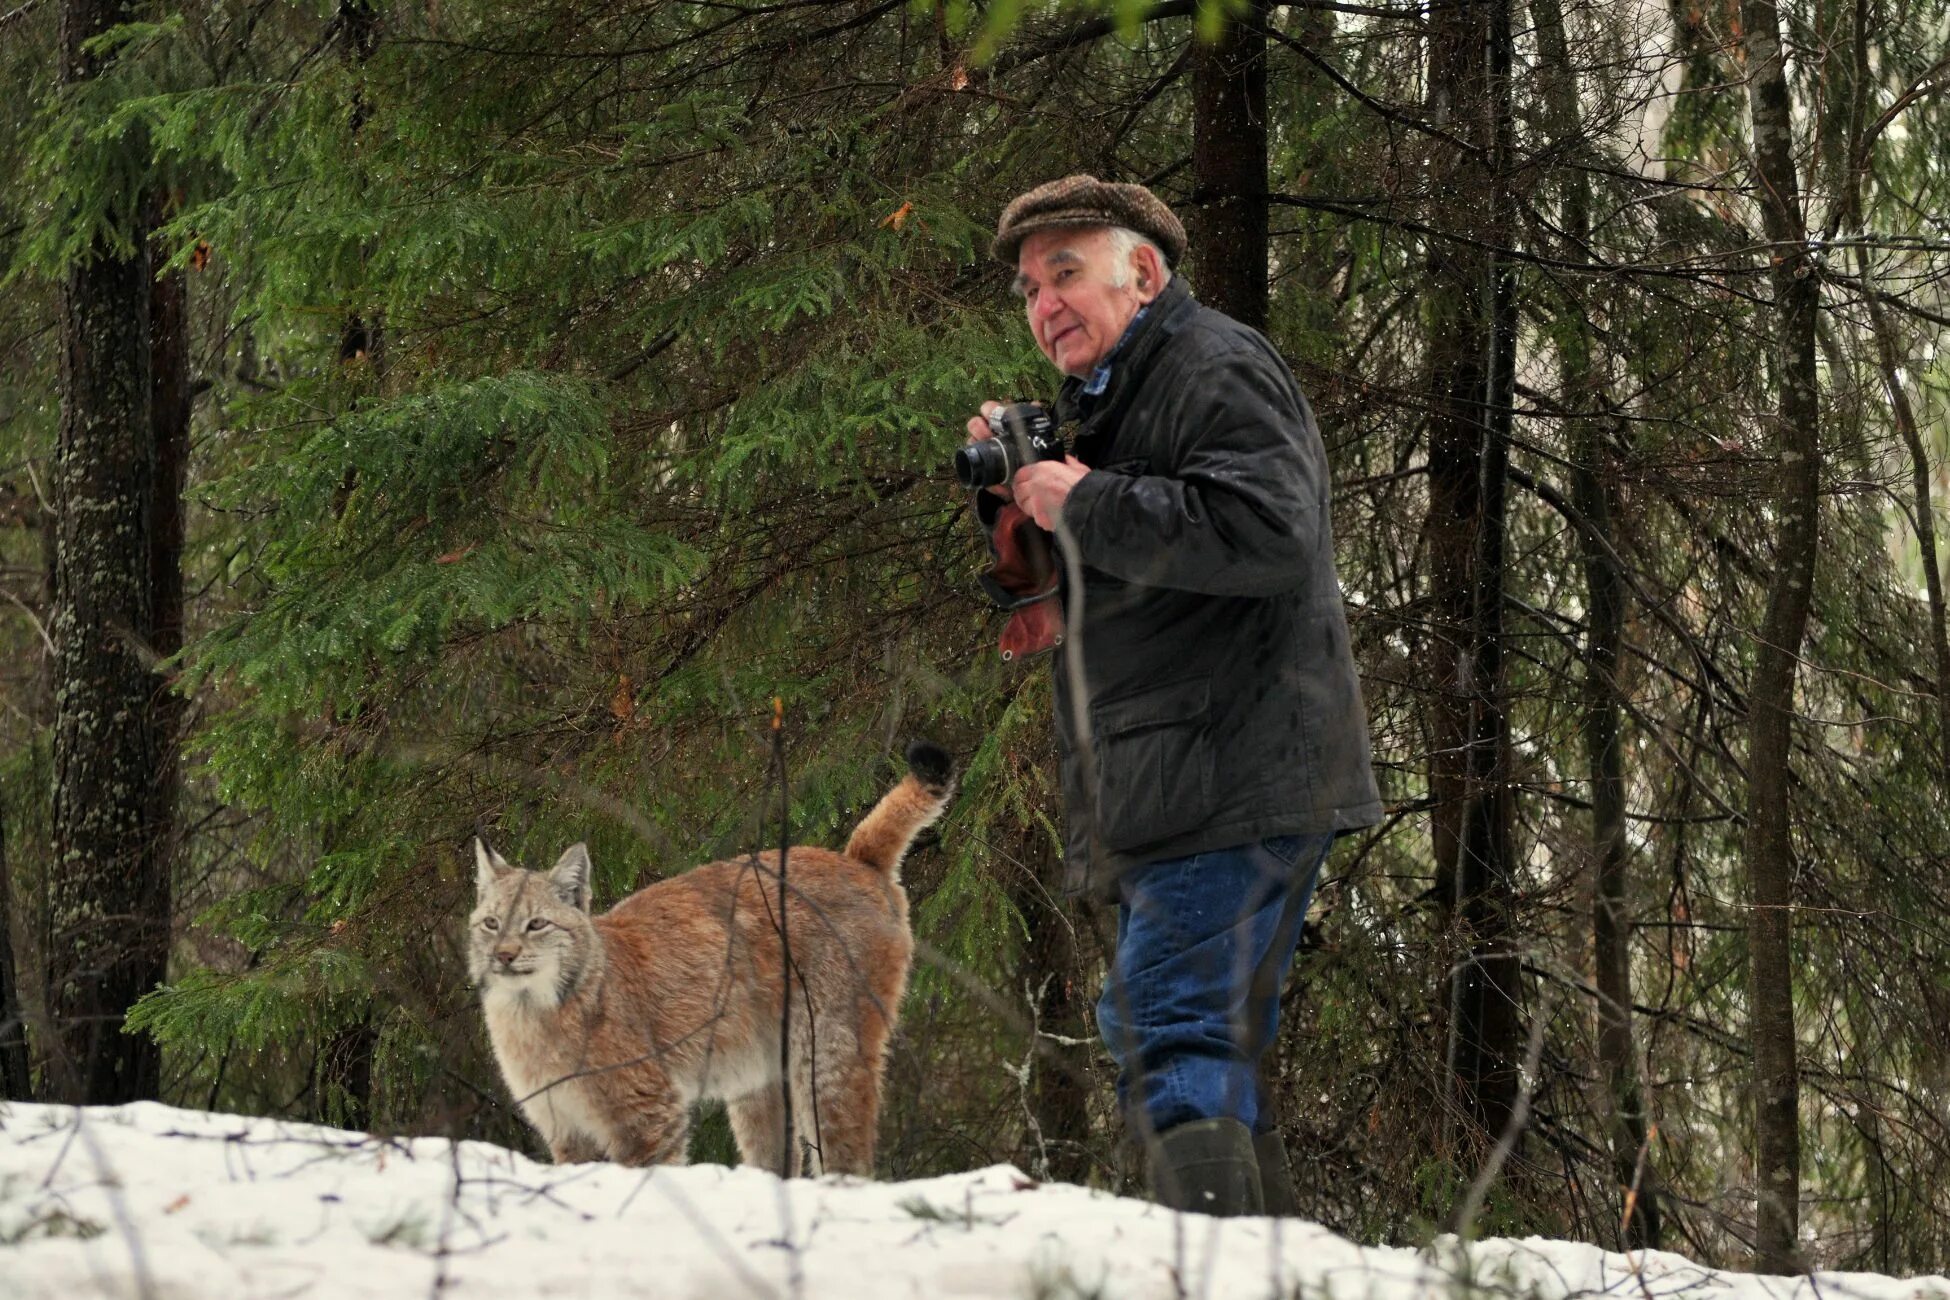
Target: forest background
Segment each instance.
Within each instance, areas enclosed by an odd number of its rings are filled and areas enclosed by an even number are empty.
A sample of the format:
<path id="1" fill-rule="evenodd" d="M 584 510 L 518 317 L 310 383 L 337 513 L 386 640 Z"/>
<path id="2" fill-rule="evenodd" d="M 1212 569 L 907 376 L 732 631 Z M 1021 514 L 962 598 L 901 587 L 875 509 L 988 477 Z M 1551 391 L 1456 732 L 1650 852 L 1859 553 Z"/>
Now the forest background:
<path id="1" fill-rule="evenodd" d="M 963 760 L 963 794 L 907 867 L 923 955 L 891 1066 L 880 1166 L 892 1178 L 1011 1160 L 1037 1176 L 1136 1186 L 1089 1017 L 1111 917 L 1060 895 L 1047 669 L 1001 663 L 974 577 L 987 558 L 947 465 L 975 402 L 1052 387 L 986 240 L 1009 196 L 1071 170 L 1152 185 L 1187 219 L 1194 291 L 1271 334 L 1314 402 L 1333 463 L 1338 555 L 1390 819 L 1336 851 L 1298 963 L 1273 1071 L 1306 1214 L 1365 1242 L 1452 1226 L 1674 1247 L 1714 1263 L 1941 1271 L 1950 1265 L 1950 685 L 1939 532 L 1946 468 L 1950 8 L 1940 0 L 1407 0 L 1069 5 L 892 0 L 207 3 L 23 0 L 0 29 L 0 1097 L 172 1103 L 530 1144 L 497 1079 L 457 951 L 474 832 L 531 866 L 588 839 L 602 903 L 674 869 L 773 842 L 780 812 L 768 723 L 781 698 L 794 837 L 831 845 L 897 770 L 900 739 L 930 734 Z M 732 1158 L 721 1120 L 699 1131 L 698 1158 Z"/>

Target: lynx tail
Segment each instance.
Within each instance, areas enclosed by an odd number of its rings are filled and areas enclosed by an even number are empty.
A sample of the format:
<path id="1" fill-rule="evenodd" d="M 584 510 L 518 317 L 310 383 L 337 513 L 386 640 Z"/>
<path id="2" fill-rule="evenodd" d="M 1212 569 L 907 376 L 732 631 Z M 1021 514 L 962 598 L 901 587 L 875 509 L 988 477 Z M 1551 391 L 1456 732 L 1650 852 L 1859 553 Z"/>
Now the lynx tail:
<path id="1" fill-rule="evenodd" d="M 897 880 L 901 862 L 914 837 L 940 815 L 954 791 L 952 760 L 942 748 L 922 739 L 910 742 L 906 754 L 911 773 L 883 797 L 857 827 L 845 847 L 845 855 L 873 867 Z"/>

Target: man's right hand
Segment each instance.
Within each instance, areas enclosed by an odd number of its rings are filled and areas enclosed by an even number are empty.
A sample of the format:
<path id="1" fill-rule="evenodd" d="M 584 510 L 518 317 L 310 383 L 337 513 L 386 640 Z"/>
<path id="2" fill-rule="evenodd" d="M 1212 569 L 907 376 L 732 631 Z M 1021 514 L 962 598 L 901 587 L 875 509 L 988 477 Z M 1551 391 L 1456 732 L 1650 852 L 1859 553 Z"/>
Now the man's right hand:
<path id="1" fill-rule="evenodd" d="M 968 420 L 966 427 L 971 439 L 976 441 L 991 440 L 994 434 L 988 423 L 988 416 L 995 411 L 1002 409 L 1005 403 L 993 400 L 983 402 L 980 407 L 981 414 Z M 1014 501 L 1014 494 L 1007 482 L 984 489 L 1004 501 Z"/>

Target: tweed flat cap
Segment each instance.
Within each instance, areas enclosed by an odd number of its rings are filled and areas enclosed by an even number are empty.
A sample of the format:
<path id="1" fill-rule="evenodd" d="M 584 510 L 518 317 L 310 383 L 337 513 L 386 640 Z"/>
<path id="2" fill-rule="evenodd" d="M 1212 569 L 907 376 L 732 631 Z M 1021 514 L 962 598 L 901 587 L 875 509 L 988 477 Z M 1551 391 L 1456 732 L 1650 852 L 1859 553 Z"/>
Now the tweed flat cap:
<path id="1" fill-rule="evenodd" d="M 1122 226 L 1150 239 L 1162 250 L 1168 263 L 1175 267 L 1184 253 L 1186 236 L 1183 226 L 1169 208 L 1148 189 L 1138 184 L 1105 182 L 1086 174 L 1076 174 L 1043 184 L 1014 199 L 1001 214 L 991 252 L 1000 260 L 1014 266 L 1023 240 L 1034 231 L 1057 227 Z"/>

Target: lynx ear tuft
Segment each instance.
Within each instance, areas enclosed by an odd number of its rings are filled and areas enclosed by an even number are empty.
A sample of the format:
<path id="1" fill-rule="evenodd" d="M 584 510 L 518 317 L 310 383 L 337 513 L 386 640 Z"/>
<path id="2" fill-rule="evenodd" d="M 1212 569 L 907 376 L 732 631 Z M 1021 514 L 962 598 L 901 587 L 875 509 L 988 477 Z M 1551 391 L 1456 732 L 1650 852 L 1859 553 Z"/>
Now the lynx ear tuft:
<path id="1" fill-rule="evenodd" d="M 591 890 L 590 885 L 591 863 L 586 844 L 578 842 L 565 851 L 548 875 L 549 883 L 561 900 L 580 911 L 588 912 L 591 902 Z"/>
<path id="2" fill-rule="evenodd" d="M 485 843 L 484 839 L 477 836 L 474 843 L 477 871 L 477 893 L 484 894 L 499 877 L 513 868 Z"/>

